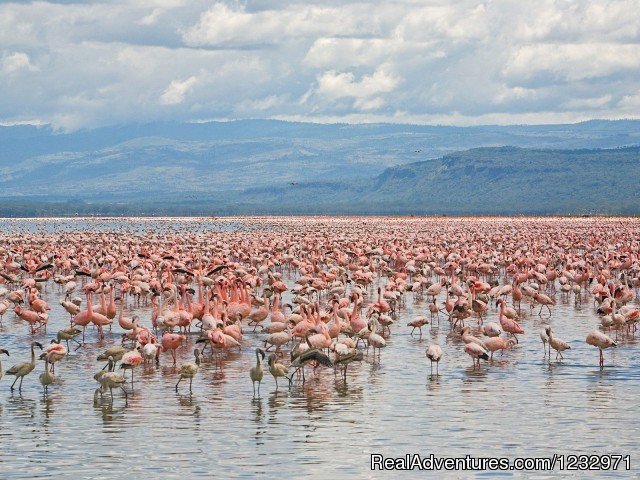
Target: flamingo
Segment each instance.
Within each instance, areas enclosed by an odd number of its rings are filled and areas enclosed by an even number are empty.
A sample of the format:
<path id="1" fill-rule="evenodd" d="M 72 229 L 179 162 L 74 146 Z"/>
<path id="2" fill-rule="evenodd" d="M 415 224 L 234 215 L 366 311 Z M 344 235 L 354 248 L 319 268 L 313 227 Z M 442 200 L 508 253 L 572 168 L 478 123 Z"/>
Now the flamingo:
<path id="1" fill-rule="evenodd" d="M 475 371 L 476 365 L 477 361 L 477 367 L 480 368 L 480 359 L 489 360 L 489 355 L 485 348 L 481 345 L 475 342 L 471 342 L 466 344 L 464 349 L 466 353 L 472 357 L 474 369 Z"/>
<path id="2" fill-rule="evenodd" d="M 269 300 L 267 295 L 268 291 L 266 288 L 263 291 L 263 305 L 260 307 L 251 311 L 249 315 L 250 323 L 249 321 L 249 326 L 254 326 L 254 332 L 258 325 L 262 327 L 261 322 L 265 320 L 269 314 Z"/>
<path id="3" fill-rule="evenodd" d="M 549 341 L 549 337 L 547 329 L 547 326 L 546 326 L 540 330 L 540 337 L 543 344 L 544 354 L 546 357 L 547 353 L 547 348 L 546 346 Z M 548 350 L 549 357 L 550 359 L 550 353 L 551 347 L 549 347 L 549 352 Z"/>
<path id="4" fill-rule="evenodd" d="M 173 359 L 173 365 L 177 364 L 176 363 L 176 350 L 186 341 L 186 337 L 184 335 L 175 333 L 165 332 L 162 337 L 161 342 L 161 351 L 170 351 Z"/>
<path id="5" fill-rule="evenodd" d="M 442 350 L 440 346 L 436 344 L 430 344 L 428 348 L 427 348 L 425 352 L 426 356 L 430 361 L 431 369 L 431 375 L 433 375 L 433 363 L 436 362 L 436 376 L 440 375 L 439 374 L 438 367 L 443 354 Z"/>
<path id="6" fill-rule="evenodd" d="M 343 346 L 344 350 L 341 352 L 338 351 L 341 349 L 336 349 L 336 355 L 333 362 L 334 366 L 339 367 L 339 368 L 343 367 L 343 378 L 346 383 L 346 380 L 348 365 L 354 362 L 361 361 L 363 360 L 364 356 L 362 352 L 356 350 L 354 346 L 350 348 L 345 344 L 336 344 L 336 347 Z"/>
<path id="7" fill-rule="evenodd" d="M 198 348 L 194 348 L 194 355 L 195 359 L 193 363 L 186 363 L 180 366 L 180 371 L 179 369 L 180 376 L 177 383 L 176 382 L 175 390 L 177 393 L 180 382 L 184 379 L 189 378 L 189 392 L 192 393 L 192 382 L 199 369 L 201 362 L 201 352 Z"/>
<path id="8" fill-rule="evenodd" d="M 281 352 L 280 347 L 285 344 L 289 342 L 292 338 L 292 337 L 289 331 L 279 332 L 273 333 L 267 336 L 264 341 L 267 352 L 271 347 L 266 348 L 267 343 L 268 344 L 276 347 L 275 353 L 280 356 Z"/>
<path id="9" fill-rule="evenodd" d="M 108 371 L 107 371 L 100 375 L 96 374 L 94 378 L 98 377 L 101 385 L 101 389 L 98 389 L 102 392 L 103 389 L 108 388 L 110 392 L 112 404 L 113 402 L 113 388 L 120 388 L 125 395 L 125 407 L 128 403 L 128 394 L 124 386 L 126 383 L 125 377 L 113 371 L 115 364 L 113 357 L 109 357 L 108 362 Z"/>
<path id="10" fill-rule="evenodd" d="M 278 377 L 287 377 L 288 373 L 288 368 L 284 365 L 277 362 L 277 356 L 274 354 L 270 354 L 268 358 L 269 371 L 275 379 L 276 385 L 276 392 L 278 389 Z"/>
<path id="11" fill-rule="evenodd" d="M 552 347 L 557 352 L 556 356 L 556 360 L 558 359 L 558 355 L 562 360 L 564 358 L 562 352 L 572 347 L 568 343 L 561 340 L 554 336 L 551 329 L 551 326 L 547 326 L 545 329 L 549 339 L 549 352 Z"/>
<path id="12" fill-rule="evenodd" d="M 539 315 L 541 314 L 543 307 L 547 307 L 550 316 L 551 312 L 550 305 L 555 305 L 555 300 L 544 294 L 538 293 L 536 292 L 532 297 L 534 301 L 539 303 L 541 305 L 539 313 Z"/>
<path id="13" fill-rule="evenodd" d="M 599 348 L 599 366 L 602 368 L 604 365 L 604 361 L 603 350 L 613 346 L 617 346 L 617 343 L 609 337 L 603 333 L 597 330 L 593 330 L 586 336 L 586 343 L 593 346 Z"/>
<path id="14" fill-rule="evenodd" d="M 131 370 L 131 387 L 133 392 L 134 386 L 134 368 L 139 365 L 143 362 L 143 358 L 140 352 L 137 349 L 124 353 L 121 359 L 120 368 L 124 370 Z"/>
<path id="15" fill-rule="evenodd" d="M 15 376 L 14 382 L 12 384 L 10 388 L 13 392 L 16 381 L 20 378 L 19 391 L 21 392 L 22 383 L 25 376 L 31 373 L 34 369 L 36 365 L 35 354 L 34 348 L 37 347 L 41 350 L 43 349 L 42 345 L 38 342 L 31 342 L 31 362 L 26 362 L 20 363 L 13 366 L 6 371 L 6 375 L 11 375 Z"/>
<path id="16" fill-rule="evenodd" d="M 47 364 L 51 366 L 51 373 L 55 373 L 55 363 L 62 359 L 66 356 L 68 352 L 66 348 L 60 343 L 60 340 L 51 340 L 51 344 L 44 348 L 40 356 L 40 359 L 46 359 Z"/>
<path id="17" fill-rule="evenodd" d="M 370 327 L 371 332 L 368 337 L 368 344 L 373 347 L 373 354 L 375 359 L 375 351 L 377 347 L 378 353 L 380 356 L 380 349 L 386 347 L 386 342 L 384 338 L 380 335 L 376 333 L 379 326 L 378 320 L 374 318 L 372 322 L 371 329 Z"/>
<path id="18" fill-rule="evenodd" d="M 262 370 L 260 355 L 263 361 L 265 357 L 265 353 L 261 348 L 256 348 L 255 352 L 256 354 L 256 365 L 250 369 L 250 378 L 252 382 L 253 388 L 253 393 L 254 399 L 256 394 L 255 383 L 258 382 L 258 398 L 260 395 L 259 391 L 260 389 L 260 385 L 263 378 L 264 371 Z"/>
<path id="19" fill-rule="evenodd" d="M 42 319 L 40 315 L 36 312 L 32 310 L 24 310 L 19 305 L 14 308 L 14 313 L 22 319 L 29 323 L 31 332 L 34 335 L 36 331 L 36 324 L 42 325 Z"/>
<path id="20" fill-rule="evenodd" d="M 515 320 L 509 319 L 504 316 L 504 309 L 505 303 L 503 299 L 497 300 L 500 305 L 500 311 L 499 318 L 500 324 L 502 328 L 505 332 L 510 333 L 514 338 L 517 344 L 519 343 L 516 334 L 524 334 L 525 332 Z"/>
<path id="21" fill-rule="evenodd" d="M 44 372 L 39 375 L 39 380 L 43 388 L 44 394 L 47 395 L 48 393 L 48 386 L 52 384 L 55 380 L 55 377 L 52 371 L 54 367 L 52 367 L 50 372 L 49 365 L 49 358 L 45 356 L 46 357 L 41 357 L 44 361 Z"/>
<path id="22" fill-rule="evenodd" d="M 86 294 L 87 309 L 76 314 L 73 318 L 71 322 L 71 326 L 78 326 L 82 327 L 82 331 L 83 337 L 82 344 L 85 340 L 85 334 L 86 326 L 91 322 L 92 314 L 93 314 L 92 309 L 91 292 L 87 289 Z"/>
<path id="23" fill-rule="evenodd" d="M 427 316 L 417 316 L 406 325 L 412 327 L 412 329 L 409 335 L 413 335 L 414 330 L 418 327 L 420 334 L 420 338 L 422 335 L 422 327 L 430 323 L 426 317 Z"/>
<path id="24" fill-rule="evenodd" d="M 493 353 L 498 350 L 504 350 L 508 349 L 512 345 L 516 343 L 514 339 L 505 339 L 501 337 L 491 337 L 482 342 L 482 346 L 490 353 L 490 360 L 494 359 L 493 358 Z"/>

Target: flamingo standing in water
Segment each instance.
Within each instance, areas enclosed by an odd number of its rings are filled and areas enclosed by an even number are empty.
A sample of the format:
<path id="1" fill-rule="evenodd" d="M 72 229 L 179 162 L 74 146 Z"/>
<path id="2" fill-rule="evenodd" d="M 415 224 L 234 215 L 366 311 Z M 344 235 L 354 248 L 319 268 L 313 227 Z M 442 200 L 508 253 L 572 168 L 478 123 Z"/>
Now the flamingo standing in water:
<path id="1" fill-rule="evenodd" d="M 39 347 L 42 351 L 42 345 L 38 342 L 31 342 L 31 362 L 26 362 L 20 363 L 13 366 L 5 372 L 8 375 L 12 375 L 16 377 L 13 383 L 10 388 L 13 392 L 16 381 L 20 378 L 19 391 L 21 392 L 22 383 L 24 377 L 33 371 L 36 365 L 35 354 L 34 347 Z"/>
<path id="2" fill-rule="evenodd" d="M 544 354 L 546 357 L 547 353 L 547 349 L 546 345 L 548 344 L 549 340 L 549 336 L 547 331 L 547 327 L 546 326 L 540 330 L 540 337 L 543 344 Z M 550 348 L 551 350 L 550 346 L 548 353 L 550 359 Z"/>
<path id="3" fill-rule="evenodd" d="M 504 331 L 511 334 L 514 338 L 517 344 L 519 343 L 516 334 L 524 334 L 524 331 L 516 321 L 511 319 L 507 318 L 504 314 L 505 303 L 503 299 L 499 299 L 498 302 L 500 305 L 499 321 L 501 326 Z"/>
<path id="4" fill-rule="evenodd" d="M 104 335 L 103 326 L 111 325 L 113 320 L 108 318 L 107 316 L 96 311 L 92 311 L 92 307 L 90 306 L 89 310 L 91 314 L 91 322 L 98 328 L 99 339 L 104 339 Z"/>
<path id="5" fill-rule="evenodd" d="M 263 305 L 256 309 L 251 311 L 249 315 L 250 323 L 249 321 L 249 326 L 254 326 L 253 332 L 258 326 L 262 327 L 261 322 L 265 320 L 269 314 L 269 306 L 268 289 L 265 288 L 263 291 Z"/>
<path id="6" fill-rule="evenodd" d="M 269 371 L 275 379 L 276 385 L 276 391 L 278 388 L 278 377 L 286 377 L 288 373 L 288 368 L 284 365 L 277 362 L 277 356 L 274 354 L 270 354 L 268 358 Z"/>
<path id="7" fill-rule="evenodd" d="M 410 335 L 413 335 L 414 329 L 418 328 L 420 333 L 420 337 L 422 337 L 422 327 L 430 323 L 426 317 L 427 316 L 417 316 L 406 325 L 412 327 L 412 332 L 411 330 Z"/>
<path id="8" fill-rule="evenodd" d="M 51 373 L 55 373 L 55 363 L 62 359 L 66 356 L 68 352 L 66 348 L 61 344 L 60 340 L 52 340 L 50 345 L 43 349 L 43 351 L 40 356 L 40 359 L 46 359 L 47 363 L 51 366 Z"/>
<path id="9" fill-rule="evenodd" d="M 55 381 L 55 377 L 53 373 L 49 368 L 49 361 L 48 357 L 40 357 L 43 358 L 45 363 L 44 372 L 39 375 L 39 380 L 43 388 L 44 394 L 47 395 L 48 393 L 48 386 Z"/>
<path id="10" fill-rule="evenodd" d="M 60 300 L 60 304 L 70 315 L 70 321 L 73 321 L 73 317 L 78 314 L 81 310 L 79 306 L 72 302 L 67 300 Z"/>
<path id="11" fill-rule="evenodd" d="M 354 304 L 353 309 L 350 316 L 349 321 L 353 333 L 358 334 L 367 328 L 367 322 L 360 316 L 359 312 L 360 308 L 358 295 L 354 293 L 351 297 Z"/>
<path id="12" fill-rule="evenodd" d="M 568 349 L 571 349 L 571 346 L 566 342 L 554 336 L 551 329 L 551 326 L 547 326 L 545 329 L 549 339 L 549 356 L 550 354 L 550 349 L 553 348 L 557 352 L 556 356 L 556 360 L 558 359 L 558 355 L 562 360 L 564 358 L 562 352 Z"/>
<path id="13" fill-rule="evenodd" d="M 260 389 L 260 385 L 263 378 L 264 371 L 261 365 L 260 355 L 263 361 L 265 357 L 265 353 L 262 349 L 258 348 L 255 350 L 256 356 L 256 365 L 250 369 L 250 377 L 252 381 L 253 389 L 253 395 L 255 398 L 256 391 L 255 387 L 255 383 L 258 382 L 258 398 L 260 395 L 259 391 Z"/>
<path id="14" fill-rule="evenodd" d="M 599 366 L 602 367 L 604 366 L 603 350 L 613 346 L 617 346 L 617 343 L 612 339 L 603 333 L 597 330 L 593 330 L 587 335 L 586 339 L 586 343 L 590 345 L 595 346 L 599 348 Z"/>
<path id="15" fill-rule="evenodd" d="M 498 350 L 505 350 L 510 348 L 510 346 L 516 343 L 514 339 L 505 339 L 501 337 L 492 337 L 485 340 L 482 344 L 486 350 L 490 352 L 490 356 L 489 360 L 493 360 L 493 353 Z"/>
<path id="16" fill-rule="evenodd" d="M 201 352 L 198 348 L 194 348 L 194 353 L 195 361 L 192 363 L 188 363 L 181 365 L 179 373 L 180 373 L 179 379 L 175 387 L 177 393 L 179 385 L 182 379 L 189 378 L 189 392 L 192 393 L 192 382 L 199 369 L 201 362 Z"/>
<path id="17" fill-rule="evenodd" d="M 35 311 L 31 310 L 26 310 L 22 309 L 18 304 L 14 309 L 15 314 L 22 319 L 29 323 L 32 336 L 35 333 L 37 328 L 39 328 L 42 324 L 42 319 L 39 314 Z M 36 328 L 36 324 L 40 326 Z"/>
<path id="18" fill-rule="evenodd" d="M 442 357 L 443 352 L 440 346 L 436 344 L 430 344 L 425 353 L 427 358 L 430 360 L 431 370 L 431 375 L 433 375 L 433 363 L 436 362 L 436 376 L 440 375 L 439 374 L 438 369 L 439 363 Z"/>
<path id="19" fill-rule="evenodd" d="M 538 302 L 541 306 L 540 308 L 539 315 L 541 314 L 543 308 L 546 306 L 550 316 L 552 312 L 551 313 L 550 305 L 555 305 L 555 300 L 544 294 L 539 293 L 535 293 L 532 298 L 534 302 Z"/>
<path id="20" fill-rule="evenodd" d="M 134 368 L 139 365 L 143 362 L 143 358 L 140 352 L 136 349 L 125 353 L 122 357 L 120 367 L 122 369 L 131 371 L 131 386 L 133 392 L 134 386 Z"/>
<path id="21" fill-rule="evenodd" d="M 93 316 L 92 305 L 91 292 L 87 288 L 86 293 L 87 309 L 80 312 L 73 317 L 71 322 L 71 326 L 77 326 L 82 327 L 82 342 L 84 345 L 85 339 L 85 334 L 86 326 L 91 322 L 92 314 Z"/>
<path id="22" fill-rule="evenodd" d="M 480 359 L 489 360 L 489 355 L 485 348 L 477 343 L 473 342 L 466 344 L 464 349 L 466 353 L 472 357 L 474 370 L 475 370 L 476 366 L 480 369 Z"/>
<path id="23" fill-rule="evenodd" d="M 176 363 L 176 350 L 186 341 L 186 337 L 181 334 L 167 332 L 162 336 L 161 343 L 161 349 L 157 352 L 170 350 L 173 360 L 173 365 L 177 364 Z"/>

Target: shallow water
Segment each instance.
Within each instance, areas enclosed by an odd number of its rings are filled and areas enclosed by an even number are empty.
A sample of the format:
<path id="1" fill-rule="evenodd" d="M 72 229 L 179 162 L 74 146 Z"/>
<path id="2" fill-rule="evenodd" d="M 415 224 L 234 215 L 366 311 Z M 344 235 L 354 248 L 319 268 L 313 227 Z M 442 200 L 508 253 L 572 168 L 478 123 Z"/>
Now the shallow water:
<path id="1" fill-rule="evenodd" d="M 585 344 L 586 334 L 598 324 L 591 299 L 585 295 L 581 306 L 557 293 L 552 318 L 540 317 L 523 305 L 525 332 L 517 346 L 474 371 L 459 335 L 452 333 L 444 316 L 421 336 L 411 334 L 406 324 L 414 315 L 428 313 L 426 299 L 416 300 L 410 295 L 378 360 L 370 352 L 361 365 L 351 364 L 346 382 L 326 368 L 307 374 L 307 384 L 295 383 L 290 390 L 283 381 L 279 390 L 266 370 L 259 399 L 253 399 L 248 371 L 255 361 L 254 350 L 264 335 L 245 332 L 243 352 L 228 355 L 218 369 L 207 353 L 189 395 L 185 381 L 177 394 L 173 389 L 178 377 L 168 354 L 162 357 L 161 366 L 140 366 L 135 372 L 135 389 L 126 406 L 121 392 L 94 404 L 92 395 L 97 385 L 92 376 L 105 363 L 94 361 L 97 354 L 118 341 L 122 332 L 117 324 L 101 343 L 89 326 L 86 345 L 56 365 L 57 380 L 45 398 L 36 377 L 43 369 L 42 362 L 24 382 L 22 393 L 8 391 L 12 376 L 0 380 L 0 478 L 44 478 L 73 473 L 74 478 L 111 478 L 123 475 L 146 478 L 188 478 L 199 476 L 239 477 L 243 476 L 337 478 L 395 478 L 398 473 L 370 471 L 370 453 L 399 456 L 409 453 L 440 456 L 547 457 L 555 454 L 630 454 L 632 471 L 609 472 L 610 477 L 637 476 L 639 459 L 634 457 L 640 423 L 635 406 L 640 393 L 639 346 L 636 338 L 623 339 L 617 349 L 605 350 L 605 369 L 598 368 L 598 350 Z M 28 345 L 32 338 L 24 322 L 7 313 L 0 328 L 0 345 L 10 351 L 11 357 L 2 357 L 4 369 L 29 357 Z M 551 323 L 557 335 L 572 345 L 562 362 L 544 359 L 538 328 L 543 320 Z M 47 334 L 36 334 L 33 338 L 46 344 L 59 328 L 68 326 L 69 317 L 59 304 L 58 286 L 50 281 L 43 296 L 52 306 Z M 79 223 L 22 221 L 1 221 L 2 232 L 15 228 L 76 229 Z M 430 341 L 437 341 L 444 350 L 439 377 L 431 377 L 424 353 Z M 197 220 L 193 229 L 250 229 L 249 220 Z M 556 472 L 505 473 L 501 475 L 532 478 L 587 478 L 598 472 Z M 403 477 L 443 476 L 452 478 L 495 477 L 497 472 L 403 473 Z M 191 360 L 195 335 L 190 336 L 187 348 L 179 349 L 178 364 Z M 132 306 L 128 313 L 136 313 L 148 326 L 151 308 Z M 127 222 L 127 228 L 143 232 L 149 222 Z M 161 220 L 151 224 L 152 229 L 171 228 Z M 122 228 L 122 221 L 110 220 L 109 228 Z M 492 306 L 488 320 L 497 321 L 497 311 Z M 90 228 L 97 220 L 90 220 L 81 228 Z"/>

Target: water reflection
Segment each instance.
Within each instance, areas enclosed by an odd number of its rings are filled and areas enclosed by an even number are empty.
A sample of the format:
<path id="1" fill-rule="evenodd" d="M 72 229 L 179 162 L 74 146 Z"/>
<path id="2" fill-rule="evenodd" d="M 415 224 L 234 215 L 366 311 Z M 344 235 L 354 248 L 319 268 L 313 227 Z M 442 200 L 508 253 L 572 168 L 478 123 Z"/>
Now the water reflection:
<path id="1" fill-rule="evenodd" d="M 54 400 L 49 396 L 47 396 L 42 399 L 40 403 L 41 407 L 41 416 L 43 419 L 43 427 L 45 427 L 45 431 L 50 426 L 52 416 L 55 412 L 55 404 Z"/>
<path id="2" fill-rule="evenodd" d="M 33 399 L 25 396 L 21 393 L 16 393 L 12 392 L 8 398 L 6 403 L 7 409 L 7 415 L 13 417 L 31 418 L 31 419 L 35 418 L 36 408 L 36 401 Z"/>

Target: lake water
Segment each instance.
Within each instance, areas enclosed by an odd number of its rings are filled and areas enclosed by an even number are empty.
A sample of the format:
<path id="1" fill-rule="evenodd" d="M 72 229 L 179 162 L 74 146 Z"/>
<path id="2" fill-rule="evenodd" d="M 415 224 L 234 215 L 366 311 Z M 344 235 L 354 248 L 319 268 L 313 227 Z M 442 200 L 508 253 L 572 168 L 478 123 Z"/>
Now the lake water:
<path id="1" fill-rule="evenodd" d="M 499 473 L 465 472 L 370 472 L 370 455 L 401 456 L 410 453 L 452 457 L 470 455 L 481 457 L 548 457 L 555 454 L 631 454 L 631 471 L 608 472 L 611 477 L 637 476 L 640 459 L 636 455 L 640 418 L 636 409 L 640 393 L 639 346 L 636 337 L 622 339 L 617 348 L 605 350 L 605 369 L 598 368 L 598 350 L 585 344 L 585 336 L 598 324 L 591 297 L 586 294 L 580 306 L 558 294 L 550 322 L 557 334 L 572 345 L 563 362 L 545 360 L 539 334 L 541 318 L 525 306 L 520 344 L 474 371 L 459 334 L 453 332 L 444 316 L 431 327 L 425 327 L 423 337 L 409 335 L 407 323 L 415 314 L 428 314 L 426 298 L 415 301 L 410 293 L 378 361 L 369 353 L 361 364 L 351 364 L 346 382 L 330 370 L 321 368 L 289 389 L 284 380 L 277 393 L 273 379 L 266 370 L 259 399 L 254 399 L 248 373 L 255 360 L 254 350 L 265 336 L 245 330 L 242 352 L 229 354 L 218 369 L 207 352 L 190 394 L 184 381 L 178 394 L 173 389 L 178 377 L 167 353 L 159 365 L 140 366 L 136 371 L 136 387 L 126 407 L 123 395 L 114 391 L 114 403 L 106 399 L 93 404 L 94 374 L 105 363 L 94 360 L 100 351 L 118 342 L 122 332 L 116 322 L 103 342 L 89 326 L 86 345 L 56 365 L 57 380 L 45 398 L 37 377 L 43 368 L 42 361 L 24 383 L 22 393 L 8 391 L 12 377 L 0 380 L 0 478 L 46 478 L 71 475 L 75 478 L 192 478 L 199 476 L 229 478 L 259 475 L 268 478 L 410 478 L 442 476 L 446 478 L 497 477 Z M 2 220 L 0 231 L 61 231 L 82 228 L 166 231 L 176 225 L 173 220 L 108 220 L 66 221 Z M 25 323 L 8 312 L 0 329 L 0 346 L 9 350 L 12 357 L 2 357 L 4 369 L 29 357 L 28 345 L 32 338 Z M 232 231 L 240 235 L 251 233 L 251 219 L 182 219 L 178 226 L 198 232 Z M 42 297 L 52 305 L 47 334 L 36 334 L 34 339 L 46 343 L 70 320 L 60 305 L 58 286 L 49 281 Z M 527 478 L 585 478 L 597 476 L 599 472 L 505 472 L 499 475 Z M 437 341 L 444 350 L 439 377 L 430 377 L 425 351 L 430 341 Z M 178 364 L 191 360 L 196 335 L 191 336 L 187 347 L 178 351 Z M 149 326 L 150 307 L 134 307 L 131 300 L 129 314 L 135 313 Z M 488 319 L 497 322 L 497 310 L 491 306 Z M 291 286 L 295 277 L 284 280 Z"/>

